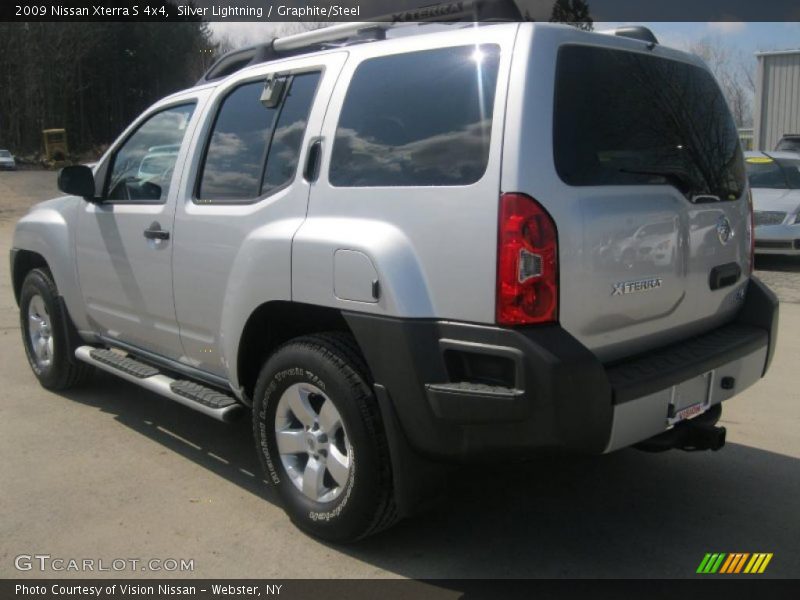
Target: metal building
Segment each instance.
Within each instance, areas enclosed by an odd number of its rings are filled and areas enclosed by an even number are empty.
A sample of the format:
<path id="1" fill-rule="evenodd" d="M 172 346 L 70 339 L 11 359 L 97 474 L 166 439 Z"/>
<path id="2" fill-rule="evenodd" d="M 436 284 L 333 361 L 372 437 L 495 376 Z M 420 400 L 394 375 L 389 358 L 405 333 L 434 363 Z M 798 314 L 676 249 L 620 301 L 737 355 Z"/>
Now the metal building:
<path id="1" fill-rule="evenodd" d="M 764 150 L 772 150 L 784 134 L 800 134 L 800 49 L 795 50 L 760 52 L 756 54 L 758 61 L 755 101 L 754 126 L 754 148 Z"/>

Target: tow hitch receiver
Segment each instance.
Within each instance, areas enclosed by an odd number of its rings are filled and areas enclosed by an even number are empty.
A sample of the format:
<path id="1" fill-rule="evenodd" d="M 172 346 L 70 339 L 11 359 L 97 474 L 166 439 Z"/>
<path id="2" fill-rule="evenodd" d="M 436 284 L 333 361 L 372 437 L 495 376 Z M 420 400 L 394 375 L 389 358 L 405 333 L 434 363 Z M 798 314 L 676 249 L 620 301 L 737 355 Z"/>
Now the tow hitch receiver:
<path id="1" fill-rule="evenodd" d="M 693 419 L 679 423 L 671 429 L 635 445 L 637 449 L 650 452 L 659 452 L 677 448 L 686 451 L 712 450 L 717 451 L 725 445 L 726 437 L 726 427 L 717 427 L 716 423 L 721 415 L 721 405 L 715 405 L 701 415 Z"/>

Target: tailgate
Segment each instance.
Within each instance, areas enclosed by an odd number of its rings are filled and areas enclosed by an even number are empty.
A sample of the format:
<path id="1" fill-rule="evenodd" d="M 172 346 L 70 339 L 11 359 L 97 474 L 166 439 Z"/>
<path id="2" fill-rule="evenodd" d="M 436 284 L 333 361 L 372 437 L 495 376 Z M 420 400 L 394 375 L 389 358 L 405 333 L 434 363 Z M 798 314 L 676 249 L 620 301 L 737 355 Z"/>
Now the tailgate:
<path id="1" fill-rule="evenodd" d="M 553 215 L 558 229 L 560 268 L 560 324 L 605 361 L 614 360 L 707 331 L 729 320 L 737 310 L 750 270 L 750 216 L 743 162 L 737 132 L 722 94 L 710 73 L 690 60 L 678 60 L 676 52 L 647 51 L 640 43 L 635 50 L 564 42 L 558 49 L 553 87 L 553 162 L 559 183 L 542 192 L 531 179 L 531 189 L 523 189 L 545 205 Z"/>

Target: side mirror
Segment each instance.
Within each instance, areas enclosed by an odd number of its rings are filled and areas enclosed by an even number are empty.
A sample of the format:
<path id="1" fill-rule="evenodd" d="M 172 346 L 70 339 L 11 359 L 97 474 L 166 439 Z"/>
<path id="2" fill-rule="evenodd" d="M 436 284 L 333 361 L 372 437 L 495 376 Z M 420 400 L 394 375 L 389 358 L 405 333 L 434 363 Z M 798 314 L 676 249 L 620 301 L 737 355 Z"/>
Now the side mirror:
<path id="1" fill-rule="evenodd" d="M 60 191 L 70 195 L 80 196 L 88 200 L 93 200 L 95 196 L 95 183 L 92 170 L 86 166 L 82 165 L 66 166 L 60 170 L 58 177 L 58 187 Z"/>

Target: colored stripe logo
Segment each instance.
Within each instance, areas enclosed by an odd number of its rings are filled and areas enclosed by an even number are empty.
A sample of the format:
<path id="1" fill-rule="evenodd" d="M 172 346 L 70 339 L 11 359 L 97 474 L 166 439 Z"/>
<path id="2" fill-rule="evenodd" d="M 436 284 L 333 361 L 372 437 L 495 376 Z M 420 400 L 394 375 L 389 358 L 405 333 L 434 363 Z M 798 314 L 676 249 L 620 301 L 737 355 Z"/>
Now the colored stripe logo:
<path id="1" fill-rule="evenodd" d="M 696 573 L 701 574 L 757 574 L 764 573 L 767 566 L 773 557 L 773 553 L 706 553 L 703 559 L 697 569 Z"/>

